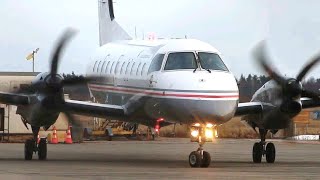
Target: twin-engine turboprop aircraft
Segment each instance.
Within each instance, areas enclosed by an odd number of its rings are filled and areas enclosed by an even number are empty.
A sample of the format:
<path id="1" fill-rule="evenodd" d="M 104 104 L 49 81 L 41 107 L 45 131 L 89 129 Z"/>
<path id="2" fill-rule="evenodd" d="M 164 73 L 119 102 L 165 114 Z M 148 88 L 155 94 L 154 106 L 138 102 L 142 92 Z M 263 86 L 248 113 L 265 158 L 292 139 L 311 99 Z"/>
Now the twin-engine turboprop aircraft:
<path id="1" fill-rule="evenodd" d="M 88 65 L 87 77 L 83 79 L 64 79 L 57 72 L 58 64 L 62 49 L 71 35 L 70 31 L 64 34 L 60 40 L 52 57 L 50 72 L 39 74 L 32 83 L 30 92 L 12 93 L 0 93 L 0 103 L 18 105 L 17 113 L 21 115 L 23 122 L 31 125 L 34 138 L 25 142 L 25 160 L 31 160 L 34 152 L 37 152 L 40 160 L 47 159 L 47 147 L 45 139 L 38 144 L 35 140 L 40 128 L 48 129 L 56 120 L 60 112 L 66 114 L 70 122 L 75 127 L 81 126 L 72 118 L 71 114 L 81 114 L 138 123 L 150 126 L 164 126 L 171 123 L 183 123 L 191 126 L 191 140 L 199 143 L 199 149 L 190 153 L 189 160 L 190 167 L 209 167 L 211 160 L 210 154 L 203 150 L 203 144 L 213 139 L 216 126 L 226 122 L 236 115 L 242 115 L 253 128 L 258 128 L 261 136 L 261 142 L 255 144 L 253 150 L 253 162 L 261 162 L 262 155 L 266 155 L 268 163 L 272 163 L 275 159 L 275 146 L 271 143 L 266 144 L 265 137 L 267 131 L 275 132 L 288 126 L 288 122 L 303 108 L 319 106 L 318 95 L 303 89 L 301 85 L 301 80 L 314 64 L 319 61 L 319 57 L 314 58 L 301 72 L 296 79 L 286 79 L 270 69 L 263 52 L 256 52 L 256 58 L 274 80 L 265 84 L 253 97 L 252 102 L 244 103 L 239 103 L 239 94 L 236 80 L 223 61 L 218 50 L 206 43 L 192 39 L 144 40 L 133 40 L 114 20 L 112 0 L 99 0 L 99 17 L 100 47 L 92 62 Z M 88 83 L 91 95 L 96 99 L 98 103 L 90 103 L 64 99 L 63 92 L 63 85 L 72 85 L 80 83 Z M 304 101 L 301 100 L 301 96 L 310 97 Z M 263 47 L 258 47 L 257 51 L 262 51 Z"/>

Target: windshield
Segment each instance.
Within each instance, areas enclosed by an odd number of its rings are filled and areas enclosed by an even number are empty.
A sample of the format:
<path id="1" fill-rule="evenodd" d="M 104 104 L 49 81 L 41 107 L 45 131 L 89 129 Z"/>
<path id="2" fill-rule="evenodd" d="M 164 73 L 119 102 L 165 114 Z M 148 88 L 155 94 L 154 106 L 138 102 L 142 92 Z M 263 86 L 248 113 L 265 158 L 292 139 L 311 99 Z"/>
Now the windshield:
<path id="1" fill-rule="evenodd" d="M 199 52 L 198 54 L 201 66 L 203 69 L 218 70 L 224 71 L 228 71 L 227 67 L 225 65 L 221 59 L 218 54 L 213 53 Z"/>
<path id="2" fill-rule="evenodd" d="M 164 58 L 164 54 L 157 54 L 153 59 L 149 68 L 148 73 L 148 74 L 155 71 L 159 71 L 161 68 L 162 63 Z"/>
<path id="3" fill-rule="evenodd" d="M 164 70 L 168 70 L 183 69 L 193 69 L 197 68 L 197 65 L 195 57 L 193 52 L 179 52 L 175 53 L 170 53 L 167 59 L 167 61 Z"/>

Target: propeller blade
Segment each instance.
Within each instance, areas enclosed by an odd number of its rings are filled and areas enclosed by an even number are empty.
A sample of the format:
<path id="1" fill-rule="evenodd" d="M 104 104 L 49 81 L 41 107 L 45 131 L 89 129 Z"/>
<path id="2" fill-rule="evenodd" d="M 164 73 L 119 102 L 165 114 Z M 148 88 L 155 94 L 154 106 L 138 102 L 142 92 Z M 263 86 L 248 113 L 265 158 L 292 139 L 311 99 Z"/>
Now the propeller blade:
<path id="1" fill-rule="evenodd" d="M 257 59 L 257 60 L 259 64 L 268 75 L 279 84 L 282 85 L 286 83 L 286 78 L 285 78 L 279 74 L 276 70 L 276 68 L 272 67 L 270 61 L 269 62 L 267 55 L 266 57 L 265 46 L 265 41 L 262 41 L 254 48 L 253 53 L 254 58 Z"/>
<path id="2" fill-rule="evenodd" d="M 316 55 L 308 62 L 300 72 L 297 77 L 297 80 L 300 81 L 304 78 L 307 73 L 320 61 L 320 54 L 318 54 Z"/>
<path id="3" fill-rule="evenodd" d="M 63 34 L 59 41 L 58 42 L 52 57 L 51 64 L 50 74 L 53 75 L 57 74 L 58 65 L 61 53 L 66 44 L 75 33 L 75 31 L 71 29 L 67 29 Z"/>
<path id="4" fill-rule="evenodd" d="M 318 94 L 318 93 L 307 90 L 302 90 L 301 96 L 303 97 L 307 97 L 311 98 L 315 100 L 320 100 L 320 94 Z"/>
<path id="5" fill-rule="evenodd" d="M 83 138 L 83 129 L 84 129 L 82 125 L 79 121 L 75 120 L 73 115 L 72 115 L 68 112 L 63 112 L 63 114 L 67 117 L 69 124 L 71 124 L 72 125 L 73 135 L 77 137 L 73 137 L 73 139 L 75 139 L 77 141 L 81 142 Z"/>

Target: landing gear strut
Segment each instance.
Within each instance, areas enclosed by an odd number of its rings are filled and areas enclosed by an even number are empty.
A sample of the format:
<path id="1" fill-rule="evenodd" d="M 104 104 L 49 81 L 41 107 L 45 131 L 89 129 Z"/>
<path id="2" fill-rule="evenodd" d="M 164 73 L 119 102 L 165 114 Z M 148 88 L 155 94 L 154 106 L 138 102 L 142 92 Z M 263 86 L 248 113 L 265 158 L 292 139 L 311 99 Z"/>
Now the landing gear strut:
<path id="1" fill-rule="evenodd" d="M 262 156 L 266 156 L 266 159 L 267 163 L 274 163 L 276 155 L 275 145 L 272 143 L 266 143 L 265 141 L 265 137 L 268 131 L 264 129 L 259 129 L 259 132 L 261 140 L 260 142 L 256 142 L 253 147 L 252 154 L 253 162 L 256 163 L 261 163 L 262 157 Z"/>
<path id="2" fill-rule="evenodd" d="M 192 132 L 191 133 L 191 141 L 196 142 L 198 142 L 199 146 L 199 147 L 196 151 L 192 151 L 189 156 L 189 165 L 192 167 L 202 167 L 204 168 L 209 167 L 209 166 L 211 162 L 211 158 L 210 154 L 206 151 L 203 150 L 203 145 L 204 145 L 206 141 L 212 141 L 213 135 L 213 126 L 210 127 L 206 126 L 202 126 L 198 125 L 200 126 L 193 126 L 191 129 Z M 212 135 L 212 137 L 209 136 Z"/>
<path id="3" fill-rule="evenodd" d="M 25 160 L 32 160 L 33 154 L 34 153 L 38 153 L 38 159 L 41 160 L 46 160 L 47 156 L 47 139 L 45 138 L 41 138 L 38 144 L 37 140 L 37 136 L 39 132 L 40 127 L 34 127 L 32 126 L 33 135 L 33 139 L 30 139 L 26 140 L 24 148 L 24 152 Z"/>

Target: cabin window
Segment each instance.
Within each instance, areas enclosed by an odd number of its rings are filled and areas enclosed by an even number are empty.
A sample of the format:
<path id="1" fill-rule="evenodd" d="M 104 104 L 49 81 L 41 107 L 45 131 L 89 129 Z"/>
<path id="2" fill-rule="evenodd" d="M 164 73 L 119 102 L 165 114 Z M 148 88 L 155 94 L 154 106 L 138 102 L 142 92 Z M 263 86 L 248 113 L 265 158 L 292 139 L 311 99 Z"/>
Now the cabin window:
<path id="1" fill-rule="evenodd" d="M 144 63 L 143 67 L 142 65 L 141 76 L 145 73 L 146 67 L 146 63 Z"/>
<path id="2" fill-rule="evenodd" d="M 98 61 L 96 61 L 93 67 L 93 73 L 95 70 L 95 68 Z"/>
<path id="3" fill-rule="evenodd" d="M 212 53 L 202 52 L 198 52 L 198 55 L 200 62 L 202 68 L 205 69 L 215 70 L 228 71 L 227 67 L 225 65 L 221 59 L 218 54 Z"/>
<path id="4" fill-rule="evenodd" d="M 105 73 L 107 73 L 109 66 L 110 68 L 109 64 L 110 66 L 110 62 L 109 60 L 105 68 Z"/>
<path id="5" fill-rule="evenodd" d="M 134 73 L 135 63 L 133 61 L 133 65 L 132 65 L 130 74 L 133 75 Z"/>
<path id="6" fill-rule="evenodd" d="M 109 74 L 110 73 L 111 74 L 113 70 L 113 67 L 115 62 L 113 60 L 110 70 Z"/>
<path id="7" fill-rule="evenodd" d="M 168 70 L 185 69 L 195 69 L 198 67 L 197 64 L 194 53 L 192 52 L 179 52 L 175 53 L 170 53 L 167 59 L 167 61 L 164 70 Z"/>
<path id="8" fill-rule="evenodd" d="M 119 73 L 119 69 L 120 67 L 119 66 L 120 62 L 118 61 L 116 65 L 114 70 L 116 75 L 117 74 Z"/>
<path id="9" fill-rule="evenodd" d="M 124 72 L 124 67 L 126 62 L 122 62 L 124 63 L 122 64 L 120 74 L 123 74 Z"/>
<path id="10" fill-rule="evenodd" d="M 101 74 L 103 70 L 106 63 L 106 61 L 104 61 L 102 65 L 100 73 L 101 71 Z"/>
<path id="11" fill-rule="evenodd" d="M 125 74 L 128 74 L 130 72 L 129 67 L 131 63 L 130 61 L 127 65 L 126 69 Z"/>
<path id="12" fill-rule="evenodd" d="M 136 75 L 139 75 L 137 74 L 141 71 L 140 67 L 141 69 L 141 64 L 140 62 L 136 71 Z"/>
<path id="13" fill-rule="evenodd" d="M 96 72 L 98 72 L 100 68 L 101 61 L 100 60 L 96 69 Z"/>
<path id="14" fill-rule="evenodd" d="M 164 57 L 164 54 L 157 54 L 153 59 L 149 68 L 148 73 L 148 74 L 155 71 L 159 71 L 161 68 Z"/>

